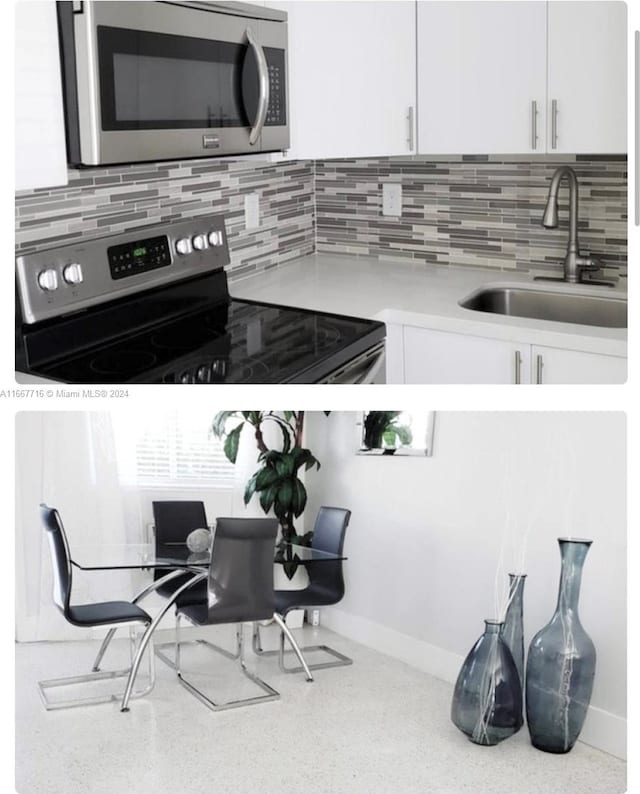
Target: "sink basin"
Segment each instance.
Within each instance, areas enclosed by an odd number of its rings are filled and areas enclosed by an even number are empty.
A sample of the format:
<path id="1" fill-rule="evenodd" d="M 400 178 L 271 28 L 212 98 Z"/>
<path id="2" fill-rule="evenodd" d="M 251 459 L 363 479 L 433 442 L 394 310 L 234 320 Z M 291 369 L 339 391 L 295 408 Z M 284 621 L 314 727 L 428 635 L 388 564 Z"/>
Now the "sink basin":
<path id="1" fill-rule="evenodd" d="M 577 293 L 544 291 L 532 289 L 507 287 L 490 287 L 474 292 L 458 303 L 466 309 L 504 315 L 611 328 L 627 328 L 627 300 L 618 298 L 587 295 Z"/>

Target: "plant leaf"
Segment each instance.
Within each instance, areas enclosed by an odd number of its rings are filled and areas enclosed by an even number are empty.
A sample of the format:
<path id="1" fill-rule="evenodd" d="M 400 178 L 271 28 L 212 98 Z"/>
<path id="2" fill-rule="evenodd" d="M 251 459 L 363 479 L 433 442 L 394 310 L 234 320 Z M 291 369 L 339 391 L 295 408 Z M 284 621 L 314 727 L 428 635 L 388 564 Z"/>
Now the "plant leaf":
<path id="1" fill-rule="evenodd" d="M 256 490 L 256 486 L 257 472 L 251 476 L 247 483 L 245 487 L 244 496 L 244 504 L 248 505 Z"/>
<path id="2" fill-rule="evenodd" d="M 291 479 L 283 479 L 279 482 L 279 486 L 277 491 L 276 500 L 285 512 L 288 512 L 292 507 L 292 501 L 294 492 L 294 488 Z"/>
<path id="3" fill-rule="evenodd" d="M 307 500 L 307 495 L 305 487 L 301 480 L 296 478 L 294 482 L 294 491 L 291 502 L 292 511 L 295 517 L 299 517 L 303 512 L 305 508 Z"/>
<path id="4" fill-rule="evenodd" d="M 224 454 L 231 463 L 235 464 L 237 457 L 239 445 L 240 435 L 244 426 L 244 422 L 242 422 L 227 434 L 224 444 Z"/>
<path id="5" fill-rule="evenodd" d="M 279 477 L 279 473 L 275 468 L 269 467 L 265 467 L 256 472 L 255 490 L 261 491 L 273 484 Z"/>
<path id="6" fill-rule="evenodd" d="M 283 563 L 283 568 L 285 573 L 289 580 L 291 580 L 295 574 L 298 568 L 298 565 L 300 561 L 300 557 L 296 554 L 293 558 L 293 561 Z"/>
<path id="7" fill-rule="evenodd" d="M 225 429 L 227 421 L 230 417 L 234 416 L 237 412 L 233 411 L 223 411 L 217 413 L 215 416 L 211 426 L 210 431 L 216 438 L 222 438 L 225 434 Z"/>
<path id="8" fill-rule="evenodd" d="M 260 492 L 260 503 L 262 508 L 265 513 L 268 513 L 270 509 L 274 506 L 274 503 L 277 492 L 277 483 L 268 487 L 263 491 Z"/>

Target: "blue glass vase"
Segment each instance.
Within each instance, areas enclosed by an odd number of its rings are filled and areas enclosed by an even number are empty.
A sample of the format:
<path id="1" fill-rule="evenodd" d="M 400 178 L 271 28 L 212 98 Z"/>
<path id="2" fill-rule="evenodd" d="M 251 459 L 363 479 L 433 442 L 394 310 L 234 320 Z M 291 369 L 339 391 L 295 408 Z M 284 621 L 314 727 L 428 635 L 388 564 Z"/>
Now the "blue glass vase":
<path id="1" fill-rule="evenodd" d="M 494 745 L 516 733 L 523 724 L 522 709 L 522 691 L 515 663 L 508 647 L 501 636 L 504 623 L 493 620 L 486 620 L 484 633 L 469 652 L 462 666 L 455 685 L 451 709 L 451 720 L 472 742 L 482 745 Z"/>
<path id="2" fill-rule="evenodd" d="M 596 651 L 593 643 L 582 626 L 578 614 L 578 604 L 583 565 L 592 540 L 559 538 L 562 567 L 557 607 L 551 621 L 534 636 L 529 648 L 526 672 L 526 713 L 532 744 L 538 749 L 552 753 L 565 753 L 571 750 L 582 729 L 591 697 L 596 663 Z"/>
<path id="3" fill-rule="evenodd" d="M 523 597 L 526 574 L 509 574 L 509 598 L 507 610 L 505 616 L 505 624 L 502 635 L 512 654 L 518 673 L 522 688 L 524 688 L 524 674 L 525 670 L 524 661 L 523 606 Z"/>

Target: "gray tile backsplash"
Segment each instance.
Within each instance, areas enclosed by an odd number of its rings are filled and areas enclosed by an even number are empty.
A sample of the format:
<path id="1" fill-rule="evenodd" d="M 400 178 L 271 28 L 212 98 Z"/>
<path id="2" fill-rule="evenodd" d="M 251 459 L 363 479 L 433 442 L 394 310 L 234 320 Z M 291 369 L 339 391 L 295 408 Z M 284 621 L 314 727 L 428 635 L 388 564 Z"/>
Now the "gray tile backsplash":
<path id="1" fill-rule="evenodd" d="M 627 162 L 624 156 L 577 156 L 517 157 L 475 156 L 443 157 L 417 156 L 371 159 L 317 161 L 315 167 L 316 223 L 316 251 L 339 252 L 432 263 L 490 267 L 538 272 L 561 272 L 567 241 L 568 189 L 560 188 L 560 228 L 546 231 L 540 224 L 551 175 L 563 162 L 575 168 L 579 181 L 579 239 L 581 248 L 603 256 L 607 274 L 626 277 L 627 243 Z M 397 182 L 403 184 L 403 210 L 400 218 L 382 216 L 382 183 Z"/>
<path id="2" fill-rule="evenodd" d="M 190 160 L 182 162 L 121 166 L 87 170 L 70 169 L 68 186 L 16 193 L 16 248 L 20 253 L 69 243 L 86 236 L 97 237 L 153 224 L 217 213 L 225 214 L 231 257 L 228 273 L 230 278 L 265 269 L 283 261 L 314 251 L 313 163 L 297 161 L 263 165 L 250 161 Z M 249 230 L 244 229 L 244 196 L 254 192 L 259 193 L 260 227 Z"/>
<path id="3" fill-rule="evenodd" d="M 141 226 L 214 213 L 225 213 L 231 254 L 230 279 L 312 252 L 352 253 L 390 259 L 559 273 L 567 239 L 567 189 L 561 188 L 561 228 L 547 231 L 540 224 L 550 178 L 556 166 L 565 162 L 576 169 L 580 184 L 580 247 L 604 256 L 608 273 L 626 277 L 627 233 L 627 164 L 625 156 L 503 157 L 494 156 L 416 157 L 289 162 L 266 164 L 244 161 L 197 160 L 70 171 L 68 186 L 17 193 L 16 198 L 16 247 L 19 253 L 64 244 L 86 236 L 96 237 Z M 381 216 L 383 182 L 401 182 L 403 189 L 403 215 L 399 218 Z M 244 229 L 244 195 L 254 192 L 260 194 L 260 228 Z"/>

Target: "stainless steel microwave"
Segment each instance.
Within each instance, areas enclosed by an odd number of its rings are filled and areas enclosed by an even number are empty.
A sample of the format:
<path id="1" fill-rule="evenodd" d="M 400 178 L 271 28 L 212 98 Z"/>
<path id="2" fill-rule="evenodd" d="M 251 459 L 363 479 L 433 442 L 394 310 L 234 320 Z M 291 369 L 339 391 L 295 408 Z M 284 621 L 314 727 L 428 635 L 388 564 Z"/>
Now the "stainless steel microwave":
<path id="1" fill-rule="evenodd" d="M 81 2 L 58 2 L 58 7 L 69 162 L 74 165 L 98 165 L 277 151 L 289 147 L 287 49 L 287 15 L 283 12 L 244 3 L 192 2 L 157 2 L 153 0 L 85 0 Z"/>

